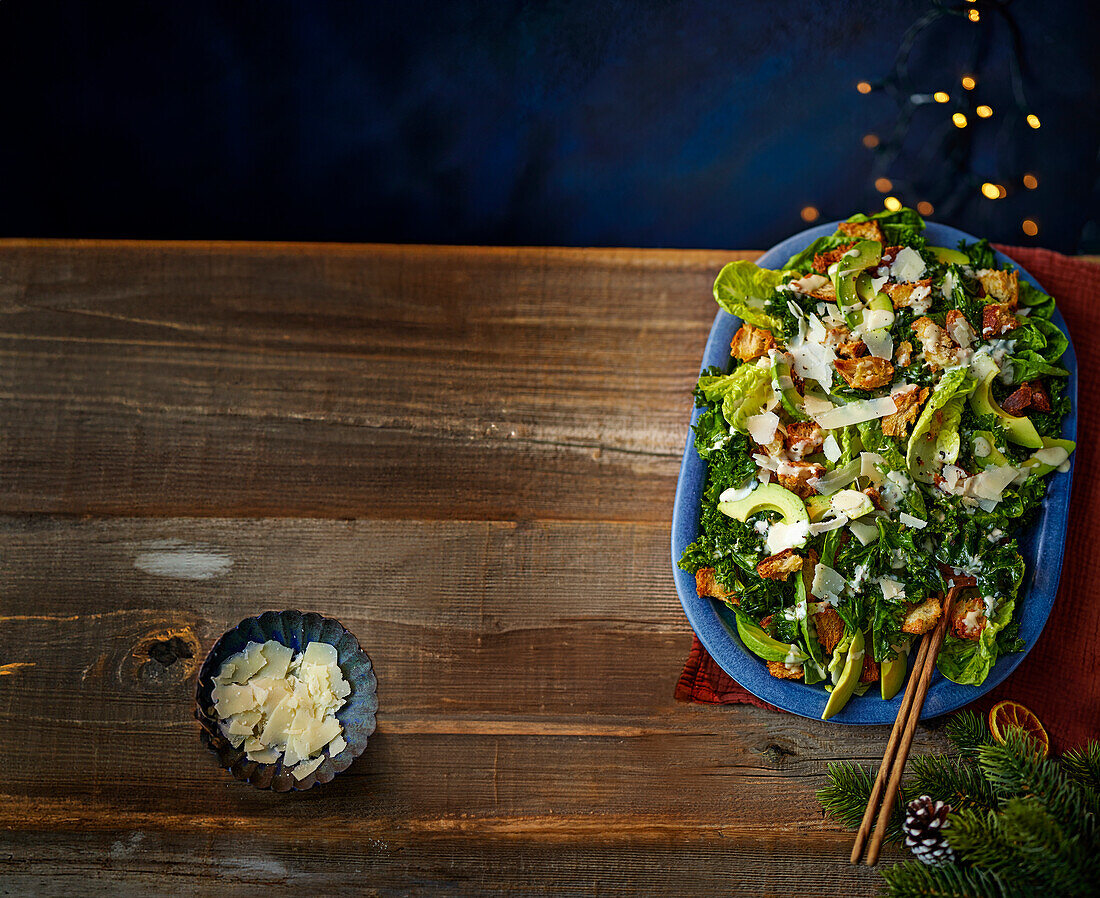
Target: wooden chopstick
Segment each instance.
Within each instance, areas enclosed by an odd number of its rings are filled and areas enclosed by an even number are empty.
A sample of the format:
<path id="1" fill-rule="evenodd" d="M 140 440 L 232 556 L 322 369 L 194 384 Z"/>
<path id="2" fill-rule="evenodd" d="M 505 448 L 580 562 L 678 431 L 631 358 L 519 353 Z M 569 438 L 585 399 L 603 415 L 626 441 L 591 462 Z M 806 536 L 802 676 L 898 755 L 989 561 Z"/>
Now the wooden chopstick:
<path id="1" fill-rule="evenodd" d="M 883 799 L 867 849 L 866 864 L 873 867 L 877 862 L 899 792 L 900 783 L 940 648 L 945 637 L 952 606 L 963 586 L 952 586 L 944 599 L 940 618 L 929 638 L 923 640 L 883 758 L 851 856 L 851 863 L 857 863 L 869 830 L 871 818 L 880 797 Z M 889 767 L 889 776 L 884 794 L 880 785 Z"/>

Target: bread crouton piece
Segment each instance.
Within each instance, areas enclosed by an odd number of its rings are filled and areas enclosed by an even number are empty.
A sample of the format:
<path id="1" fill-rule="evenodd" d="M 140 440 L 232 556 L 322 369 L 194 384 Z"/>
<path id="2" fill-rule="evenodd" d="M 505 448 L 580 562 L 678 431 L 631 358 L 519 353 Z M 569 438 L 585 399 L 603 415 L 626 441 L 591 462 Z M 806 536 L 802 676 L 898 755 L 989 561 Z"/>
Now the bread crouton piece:
<path id="1" fill-rule="evenodd" d="M 1019 417 L 1031 406 L 1032 400 L 1032 389 L 1029 384 L 1025 383 L 1000 403 L 1001 409 L 1010 415 Z"/>
<path id="2" fill-rule="evenodd" d="M 913 347 L 909 341 L 901 341 L 898 345 L 895 351 L 895 362 L 898 367 L 906 367 L 911 363 Z"/>
<path id="3" fill-rule="evenodd" d="M 869 486 L 862 490 L 862 491 L 871 501 L 875 509 L 880 511 L 884 510 L 883 502 L 879 491 L 873 486 Z"/>
<path id="4" fill-rule="evenodd" d="M 695 573 L 697 592 L 700 597 L 710 597 L 720 599 L 731 604 L 738 604 L 739 598 L 734 592 L 717 581 L 715 569 L 711 568 L 701 568 Z"/>
<path id="5" fill-rule="evenodd" d="M 880 290 L 889 296 L 895 310 L 910 306 L 926 298 L 931 293 L 931 278 L 917 282 L 907 283 L 886 283 Z"/>
<path id="6" fill-rule="evenodd" d="M 784 446 L 790 458 L 800 460 L 821 450 L 825 437 L 823 429 L 815 421 L 807 421 L 803 422 L 793 422 L 787 425 Z"/>
<path id="7" fill-rule="evenodd" d="M 774 677 L 782 679 L 799 680 L 803 678 L 803 667 L 800 665 L 789 669 L 783 662 L 777 661 L 766 661 L 768 672 Z"/>
<path id="8" fill-rule="evenodd" d="M 952 367 L 956 362 L 956 351 L 958 347 L 942 328 L 928 317 L 921 317 L 912 323 L 912 328 L 917 335 L 922 347 L 926 363 L 933 369 Z"/>
<path id="9" fill-rule="evenodd" d="M 851 388 L 869 390 L 888 385 L 893 379 L 894 367 L 888 360 L 869 356 L 855 359 L 847 359 L 839 358 L 834 362 L 834 366 Z"/>
<path id="10" fill-rule="evenodd" d="M 772 334 L 768 331 L 745 323 L 735 334 L 731 342 L 731 354 L 741 360 L 747 362 L 766 354 L 769 350 L 775 348 L 777 344 Z"/>
<path id="11" fill-rule="evenodd" d="M 780 485 L 804 499 L 816 494 L 817 490 L 807 482 L 811 479 L 820 478 L 825 472 L 821 464 L 794 461 L 785 464 L 777 474 Z"/>
<path id="12" fill-rule="evenodd" d="M 833 348 L 838 357 L 853 359 L 867 355 L 868 350 L 862 339 L 854 337 L 848 327 L 843 324 L 827 329 L 826 344 Z"/>
<path id="13" fill-rule="evenodd" d="M 932 630 L 940 616 L 942 610 L 940 600 L 933 596 L 927 598 L 921 603 L 910 609 L 903 621 L 902 632 L 915 635 L 923 634 Z"/>
<path id="14" fill-rule="evenodd" d="M 1027 383 L 1031 390 L 1030 403 L 1030 407 L 1039 412 L 1051 412 L 1052 408 L 1049 396 L 1045 389 L 1040 381 L 1034 381 Z"/>
<path id="15" fill-rule="evenodd" d="M 987 620 L 984 611 L 984 602 L 980 597 L 974 596 L 962 602 L 956 602 L 952 608 L 950 621 L 952 629 L 955 635 L 962 639 L 971 640 L 977 640 L 985 626 Z"/>
<path id="16" fill-rule="evenodd" d="M 969 348 L 977 339 L 976 333 L 963 313 L 955 308 L 947 312 L 945 324 L 946 333 L 963 349 Z"/>
<path id="17" fill-rule="evenodd" d="M 912 385 L 903 390 L 900 390 L 892 395 L 897 411 L 884 417 L 881 424 L 882 431 L 884 435 L 903 439 L 907 437 L 909 427 L 913 425 L 919 415 L 921 408 L 928 397 L 930 392 L 928 388 Z"/>
<path id="18" fill-rule="evenodd" d="M 790 547 L 780 552 L 764 559 L 756 565 L 756 571 L 760 577 L 773 580 L 786 581 L 791 574 L 800 570 L 803 564 L 803 558 Z"/>
<path id="19" fill-rule="evenodd" d="M 1016 305 L 1014 301 L 1010 303 L 992 303 L 984 306 L 982 312 L 982 335 L 984 339 L 994 339 L 1019 327 L 1020 323 L 1014 314 Z"/>
<path id="20" fill-rule="evenodd" d="M 813 298 L 828 302 L 836 303 L 837 299 L 835 288 L 832 282 L 828 280 L 825 283 L 805 294 Z"/>
<path id="21" fill-rule="evenodd" d="M 991 297 L 1001 303 L 1010 303 L 1015 305 L 1019 297 L 1019 289 L 1018 274 L 1015 270 L 1007 271 L 985 269 L 977 271 L 977 276 L 987 296 Z"/>
<path id="22" fill-rule="evenodd" d="M 860 683 L 868 684 L 878 682 L 880 678 L 880 672 L 879 665 L 874 659 L 868 650 L 864 655 L 862 671 L 859 680 Z"/>
<path id="23" fill-rule="evenodd" d="M 834 262 L 838 261 L 854 244 L 854 242 L 849 242 L 839 246 L 832 250 L 822 253 L 815 254 L 813 264 L 814 271 L 820 274 L 827 274 L 828 267 Z"/>
<path id="24" fill-rule="evenodd" d="M 864 222 L 841 222 L 838 226 L 838 231 L 846 236 L 864 240 L 876 241 L 885 246 L 886 239 L 878 220 L 872 220 Z"/>
<path id="25" fill-rule="evenodd" d="M 831 607 L 812 615 L 818 639 L 825 652 L 831 655 L 844 635 L 844 624 L 838 613 Z"/>

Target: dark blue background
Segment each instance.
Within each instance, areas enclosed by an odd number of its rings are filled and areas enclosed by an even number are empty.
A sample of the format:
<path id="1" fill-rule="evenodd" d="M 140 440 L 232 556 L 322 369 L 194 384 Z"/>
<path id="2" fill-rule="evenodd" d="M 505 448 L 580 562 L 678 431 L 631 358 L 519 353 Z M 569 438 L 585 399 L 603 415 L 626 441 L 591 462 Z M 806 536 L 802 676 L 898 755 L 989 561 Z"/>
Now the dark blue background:
<path id="1" fill-rule="evenodd" d="M 803 226 L 798 210 L 813 204 L 826 219 L 881 207 L 864 133 L 888 134 L 899 109 L 886 92 L 859 95 L 853 85 L 888 74 L 905 29 L 933 6 L 928 2 L 630 2 L 340 3 L 316 2 L 61 3 L 3 0 L 0 4 L 0 68 L 4 130 L 0 143 L 0 234 L 7 236 L 133 236 L 528 244 L 765 247 Z M 886 172 L 903 202 L 932 199 L 939 220 L 1004 241 L 1042 244 L 1068 251 L 1100 248 L 1096 225 L 1098 13 L 1090 2 L 1015 2 L 1008 7 L 1019 26 L 1028 105 L 1043 121 L 1037 132 L 1012 119 L 1008 67 L 1013 35 L 991 5 L 978 25 L 954 15 L 917 39 L 910 68 L 915 88 L 991 104 L 996 115 L 959 133 L 949 123 L 951 107 L 932 104 L 917 109 L 899 162 Z M 986 179 L 1011 185 L 1009 198 L 985 201 L 976 186 Z M 978 91 L 964 97 L 957 79 L 980 58 Z M 1040 176 L 1035 192 L 1012 186 L 1025 170 Z M 1040 223 L 1040 236 L 1027 239 L 1019 228 L 1025 216 Z M 957 186 L 963 195 L 953 208 L 946 196 Z"/>

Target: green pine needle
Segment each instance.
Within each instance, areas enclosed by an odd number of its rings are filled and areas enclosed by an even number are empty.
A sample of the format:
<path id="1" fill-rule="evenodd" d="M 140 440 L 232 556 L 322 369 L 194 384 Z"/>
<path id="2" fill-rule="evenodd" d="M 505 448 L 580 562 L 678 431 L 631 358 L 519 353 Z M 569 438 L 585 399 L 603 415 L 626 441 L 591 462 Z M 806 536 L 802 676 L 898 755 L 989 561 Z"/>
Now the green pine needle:
<path id="1" fill-rule="evenodd" d="M 829 763 L 827 767 L 828 784 L 816 793 L 818 800 L 828 815 L 851 828 L 858 828 L 863 818 L 877 771 L 873 768 L 866 768 L 844 761 Z M 903 806 L 908 800 L 909 790 L 903 788 L 901 801 L 895 803 L 894 811 L 884 838 L 889 842 L 899 845 L 902 841 Z"/>
<path id="2" fill-rule="evenodd" d="M 997 809 L 998 797 L 984 776 L 980 768 L 970 760 L 946 756 L 922 755 L 913 758 L 909 764 L 911 790 L 916 794 L 927 794 L 934 800 L 946 801 L 955 810 L 966 808 Z"/>
<path id="3" fill-rule="evenodd" d="M 976 757 L 979 748 L 993 741 L 986 721 L 984 717 L 972 711 L 962 711 L 949 720 L 945 728 L 945 733 L 958 752 L 965 757 Z"/>
<path id="4" fill-rule="evenodd" d="M 1089 798 L 1090 810 L 1100 816 L 1100 742 L 1093 741 L 1088 743 L 1084 748 L 1071 750 L 1062 755 L 1061 761 L 1067 773 L 1087 791 Z"/>
<path id="5" fill-rule="evenodd" d="M 912 859 L 885 870 L 881 873 L 887 884 L 887 894 L 893 898 L 1016 898 L 1025 894 L 1010 887 L 996 875 L 974 868 L 962 867 L 952 864 L 932 868 Z"/>

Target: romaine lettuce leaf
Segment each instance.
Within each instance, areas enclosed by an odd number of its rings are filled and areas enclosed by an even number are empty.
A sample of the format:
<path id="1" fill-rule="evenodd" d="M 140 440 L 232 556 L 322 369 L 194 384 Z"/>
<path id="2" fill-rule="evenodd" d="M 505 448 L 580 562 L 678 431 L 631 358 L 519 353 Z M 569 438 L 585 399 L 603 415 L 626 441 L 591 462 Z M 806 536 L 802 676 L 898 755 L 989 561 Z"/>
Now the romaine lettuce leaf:
<path id="1" fill-rule="evenodd" d="M 999 655 L 997 635 L 1011 620 L 1015 603 L 1014 598 L 1006 598 L 1001 600 L 993 616 L 976 641 L 961 639 L 951 634 L 947 636 L 937 660 L 937 667 L 943 675 L 954 682 L 964 685 L 978 685 L 984 682 Z"/>
<path id="2" fill-rule="evenodd" d="M 714 296 L 720 307 L 745 322 L 768 330 L 777 336 L 782 336 L 782 321 L 769 313 L 764 308 L 764 302 L 771 298 L 777 287 L 789 280 L 789 273 L 760 268 L 749 261 L 736 261 L 728 264 L 721 270 L 714 284 Z"/>
<path id="3" fill-rule="evenodd" d="M 910 475 L 920 482 L 929 483 L 942 466 L 942 460 L 937 457 L 937 448 L 941 441 L 948 445 L 952 442 L 950 433 L 944 434 L 945 430 L 953 429 L 956 457 L 958 449 L 958 430 L 962 409 L 960 404 L 957 413 L 949 417 L 947 413 L 936 415 L 956 397 L 964 398 L 975 388 L 976 382 L 969 377 L 967 368 L 957 368 L 945 373 L 918 418 L 908 442 L 906 460 Z"/>

